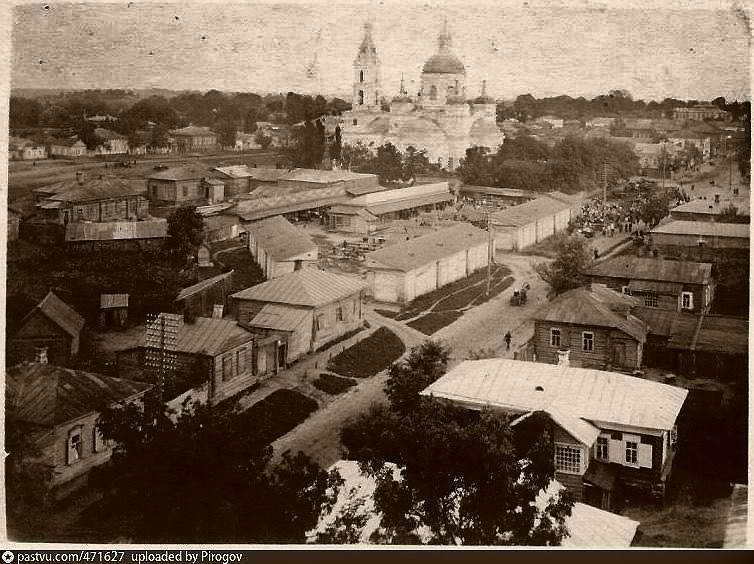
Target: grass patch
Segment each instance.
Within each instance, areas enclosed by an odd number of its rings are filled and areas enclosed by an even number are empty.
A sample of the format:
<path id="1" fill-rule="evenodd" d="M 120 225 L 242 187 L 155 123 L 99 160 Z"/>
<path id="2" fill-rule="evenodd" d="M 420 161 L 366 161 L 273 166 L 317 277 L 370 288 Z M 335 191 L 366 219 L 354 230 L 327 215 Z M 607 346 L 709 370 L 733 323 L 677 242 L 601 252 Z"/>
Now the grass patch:
<path id="1" fill-rule="evenodd" d="M 452 323 L 464 314 L 459 311 L 455 310 L 444 312 L 431 312 L 411 322 L 407 323 L 407 325 L 429 336 L 433 334 L 442 328 Z"/>
<path id="2" fill-rule="evenodd" d="M 282 389 L 274 392 L 239 415 L 241 425 L 253 431 L 263 444 L 269 444 L 290 431 L 303 421 L 318 408 L 318 403 L 314 399 L 292 390 Z"/>
<path id="3" fill-rule="evenodd" d="M 323 350 L 327 349 L 337 344 L 346 340 L 362 331 L 365 327 L 362 325 L 330 341 L 329 341 L 317 348 L 315 352 L 319 352 Z"/>
<path id="4" fill-rule="evenodd" d="M 328 370 L 347 377 L 365 378 L 373 375 L 387 368 L 405 352 L 405 346 L 400 338 L 387 328 L 379 327 L 374 333 L 332 358 L 328 365 Z"/>
<path id="5" fill-rule="evenodd" d="M 225 266 L 234 270 L 233 279 L 232 292 L 238 291 L 258 284 L 264 281 L 265 279 L 261 269 L 254 259 L 248 248 L 243 247 L 224 252 L 218 253 L 216 261 L 220 267 Z"/>
<path id="6" fill-rule="evenodd" d="M 382 316 L 390 319 L 394 319 L 398 316 L 399 312 L 389 310 L 381 309 L 374 309 L 374 312 Z"/>
<path id="7" fill-rule="evenodd" d="M 337 395 L 343 393 L 358 383 L 353 379 L 327 373 L 321 373 L 317 379 L 313 381 L 313 385 L 320 390 L 331 395 Z"/>
<path id="8" fill-rule="evenodd" d="M 483 293 L 473 301 L 471 305 L 474 306 L 480 305 L 487 302 L 501 293 L 506 289 L 512 285 L 514 281 L 514 277 L 507 277 L 494 284 L 491 285 L 489 296 Z"/>

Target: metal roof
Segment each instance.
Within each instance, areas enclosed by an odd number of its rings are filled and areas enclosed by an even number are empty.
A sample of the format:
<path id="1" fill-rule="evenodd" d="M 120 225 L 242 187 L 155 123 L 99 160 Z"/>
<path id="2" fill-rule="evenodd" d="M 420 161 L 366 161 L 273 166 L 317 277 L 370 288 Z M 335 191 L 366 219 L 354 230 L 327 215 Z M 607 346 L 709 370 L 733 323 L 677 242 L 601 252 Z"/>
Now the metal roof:
<path id="1" fill-rule="evenodd" d="M 738 214 L 748 216 L 750 213 L 750 203 L 748 199 L 744 198 L 729 198 L 716 202 L 713 200 L 697 199 L 687 202 L 671 209 L 671 215 L 674 213 L 688 213 L 708 215 L 721 215 L 731 204 L 736 208 Z"/>
<path id="2" fill-rule="evenodd" d="M 366 255 L 366 266 L 378 267 L 382 266 L 406 272 L 410 271 L 416 268 L 452 255 L 459 252 L 479 245 L 488 243 L 489 236 L 487 232 L 467 223 L 462 223 L 456 225 L 371 252 Z"/>
<path id="3" fill-rule="evenodd" d="M 708 284 L 712 274 L 712 264 L 704 262 L 681 261 L 650 258 L 644 258 L 623 255 L 608 259 L 594 266 L 588 274 L 595 276 L 621 278 L 635 280 L 697 284 Z"/>
<path id="4" fill-rule="evenodd" d="M 284 175 L 281 179 L 288 181 L 308 182 L 326 184 L 361 179 L 365 180 L 369 179 L 374 181 L 377 185 L 377 175 L 373 174 L 359 173 L 342 170 L 327 170 L 299 168 L 291 171 Z"/>
<path id="5" fill-rule="evenodd" d="M 569 533 L 561 542 L 561 546 L 571 548 L 626 548 L 630 547 L 640 523 L 627 517 L 597 508 L 581 502 L 576 502 L 571 509 L 571 513 L 566 522 Z"/>
<path id="6" fill-rule="evenodd" d="M 265 252 L 275 261 L 282 261 L 309 252 L 318 250 L 318 246 L 303 230 L 296 227 L 282 216 L 275 216 L 246 225 L 247 230 Z"/>
<path id="7" fill-rule="evenodd" d="M 233 166 L 216 167 L 214 170 L 221 173 L 233 178 L 247 178 L 251 176 L 248 169 L 247 165 L 231 165 Z"/>
<path id="8" fill-rule="evenodd" d="M 175 351 L 188 354 L 199 354 L 213 356 L 218 355 L 240 345 L 254 340 L 254 334 L 240 326 L 235 320 L 198 317 L 188 321 L 184 321 L 179 327 L 176 338 Z"/>
<path id="9" fill-rule="evenodd" d="M 640 342 L 645 342 L 648 330 L 645 323 L 629 313 L 631 307 L 638 305 L 638 301 L 632 297 L 616 292 L 594 283 L 591 287 L 584 287 L 570 290 L 558 296 L 539 310 L 534 318 L 538 321 L 557 322 L 586 326 L 607 327 L 615 328 L 627 334 Z"/>
<path id="10" fill-rule="evenodd" d="M 51 290 L 42 301 L 30 312 L 26 315 L 21 324 L 36 311 L 40 311 L 42 313 L 66 332 L 73 337 L 78 336 L 85 322 L 84 318 L 54 294 Z"/>
<path id="11" fill-rule="evenodd" d="M 740 224 L 716 222 L 671 220 L 652 229 L 651 233 L 667 234 L 688 235 L 695 236 L 726 237 L 746 239 L 750 238 L 750 224 Z"/>
<path id="12" fill-rule="evenodd" d="M 533 200 L 491 214 L 491 220 L 496 224 L 503 226 L 508 226 L 521 227 L 571 208 L 573 205 L 551 197 L 541 196 Z"/>
<path id="13" fill-rule="evenodd" d="M 298 211 L 323 207 L 345 202 L 349 199 L 342 186 L 332 186 L 323 188 L 311 189 L 299 191 L 289 191 L 276 195 L 253 197 L 241 200 L 232 212 L 245 221 L 253 221 L 276 215 Z"/>
<path id="14" fill-rule="evenodd" d="M 170 135 L 187 136 L 216 136 L 208 127 L 188 126 L 183 128 L 175 130 L 170 130 L 169 133 Z"/>
<path id="15" fill-rule="evenodd" d="M 723 354 L 733 354 L 744 355 L 748 354 L 748 320 L 703 314 L 692 314 L 676 312 L 669 331 L 668 348 L 675 349 Z"/>
<path id="16" fill-rule="evenodd" d="M 243 290 L 233 295 L 234 299 L 316 307 L 328 304 L 357 294 L 366 288 L 365 282 L 361 279 L 345 275 L 335 274 L 312 268 L 307 268 L 287 274 L 283 276 Z"/>
<path id="17" fill-rule="evenodd" d="M 600 433 L 600 429 L 585 420 L 559 408 L 560 407 L 554 405 L 549 407 L 547 413 L 555 423 L 566 431 L 573 437 L 583 444 L 589 447 L 593 445 Z"/>
<path id="18" fill-rule="evenodd" d="M 645 306 L 640 306 L 632 309 L 633 314 L 640 319 L 647 323 L 650 334 L 658 336 L 669 336 L 673 321 L 679 313 L 675 311 L 667 310 Z M 694 314 L 685 314 L 689 316 Z"/>
<path id="19" fill-rule="evenodd" d="M 48 427 L 54 427 L 85 415 L 98 412 L 110 404 L 130 398 L 142 393 L 151 388 L 151 384 L 122 379 L 40 363 L 23 363 L 6 370 L 6 411 L 8 418 Z"/>
<path id="20" fill-rule="evenodd" d="M 284 305 L 267 303 L 259 312 L 248 324 L 249 326 L 282 331 L 291 332 L 295 330 L 310 317 L 311 310 L 292 307 Z"/>
<path id="21" fill-rule="evenodd" d="M 73 202 L 71 203 L 103 200 L 133 196 L 143 196 L 146 191 L 146 183 L 142 180 L 129 179 L 112 176 L 99 176 L 92 178 L 86 178 L 80 183 L 75 179 L 60 182 L 35 190 L 41 194 L 50 194 L 48 201 Z"/>
<path id="22" fill-rule="evenodd" d="M 101 294 L 100 307 L 101 309 L 112 308 L 128 307 L 129 299 L 129 294 Z"/>
<path id="23" fill-rule="evenodd" d="M 471 193 L 478 193 L 503 196 L 525 198 L 535 198 L 539 195 L 535 192 L 528 190 L 509 188 L 494 187 L 470 185 L 463 185 L 458 188 L 460 193 L 468 192 Z"/>
<path id="24" fill-rule="evenodd" d="M 180 291 L 174 301 L 178 301 L 200 292 L 214 285 L 220 281 L 231 277 L 234 271 L 230 271 L 199 282 Z"/>
<path id="25" fill-rule="evenodd" d="M 167 238 L 167 220 L 163 218 L 156 218 L 145 221 L 127 221 L 92 223 L 69 223 L 66 227 L 65 242 L 99 241 L 108 240 L 121 240 L 163 238 Z"/>
<path id="26" fill-rule="evenodd" d="M 463 362 L 422 391 L 422 395 L 443 398 L 471 407 L 487 406 L 523 412 L 542 410 L 549 412 L 550 407 L 593 423 L 617 424 L 655 430 L 670 430 L 675 423 L 688 392 L 684 389 L 614 372 L 504 359 L 486 359 Z"/>
<path id="27" fill-rule="evenodd" d="M 366 206 L 366 209 L 372 214 L 376 216 L 397 211 L 415 208 L 426 205 L 448 201 L 452 201 L 455 197 L 449 192 L 437 194 L 431 194 L 373 205 Z"/>
<path id="28" fill-rule="evenodd" d="M 357 215 L 368 221 L 377 221 L 378 218 L 368 212 L 365 208 L 358 206 L 353 206 L 346 204 L 341 204 L 337 205 L 333 205 L 330 209 L 330 214 L 332 215 L 336 214 L 341 215 Z"/>
<path id="29" fill-rule="evenodd" d="M 204 167 L 195 165 L 193 166 L 189 166 L 177 167 L 162 171 L 150 174 L 147 178 L 151 180 L 167 180 L 171 181 L 194 180 L 198 180 L 208 175 L 210 171 Z"/>

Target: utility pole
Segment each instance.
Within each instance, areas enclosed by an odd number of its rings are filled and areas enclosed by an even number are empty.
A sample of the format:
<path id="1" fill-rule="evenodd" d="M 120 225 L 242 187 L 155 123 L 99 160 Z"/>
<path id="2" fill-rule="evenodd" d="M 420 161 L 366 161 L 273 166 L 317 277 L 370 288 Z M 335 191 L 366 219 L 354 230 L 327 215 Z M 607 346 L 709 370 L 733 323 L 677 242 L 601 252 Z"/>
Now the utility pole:
<path id="1" fill-rule="evenodd" d="M 487 212 L 487 219 L 488 241 L 488 251 L 487 272 L 486 295 L 488 297 L 490 292 L 491 278 L 491 273 L 492 251 L 492 233 L 491 216 L 491 212 Z"/>
<path id="2" fill-rule="evenodd" d="M 603 182 L 603 213 L 606 208 L 607 194 L 607 186 L 608 164 L 603 162 L 602 178 Z"/>

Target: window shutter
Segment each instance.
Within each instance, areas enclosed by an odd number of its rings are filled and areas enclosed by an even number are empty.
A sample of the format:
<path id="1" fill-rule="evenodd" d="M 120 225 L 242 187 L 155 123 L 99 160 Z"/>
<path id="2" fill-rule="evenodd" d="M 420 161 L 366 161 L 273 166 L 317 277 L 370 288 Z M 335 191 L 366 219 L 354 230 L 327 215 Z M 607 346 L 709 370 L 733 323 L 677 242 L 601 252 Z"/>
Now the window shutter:
<path id="1" fill-rule="evenodd" d="M 648 444 L 640 443 L 638 446 L 638 463 L 640 467 L 645 468 L 652 468 L 652 445 Z"/>
<path id="2" fill-rule="evenodd" d="M 623 442 L 620 440 L 610 439 L 608 449 L 609 457 L 608 461 L 621 463 L 624 459 L 624 449 Z"/>

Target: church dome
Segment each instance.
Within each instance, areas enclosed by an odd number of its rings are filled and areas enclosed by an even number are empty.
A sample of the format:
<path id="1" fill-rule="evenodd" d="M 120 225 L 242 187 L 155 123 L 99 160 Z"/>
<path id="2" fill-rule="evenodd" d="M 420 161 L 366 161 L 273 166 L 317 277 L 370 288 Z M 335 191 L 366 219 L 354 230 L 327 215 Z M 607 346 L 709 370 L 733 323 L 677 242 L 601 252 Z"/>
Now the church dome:
<path id="1" fill-rule="evenodd" d="M 428 59 L 423 68 L 423 73 L 442 74 L 465 74 L 465 68 L 462 62 L 454 55 L 448 52 L 441 52 L 434 55 Z"/>

